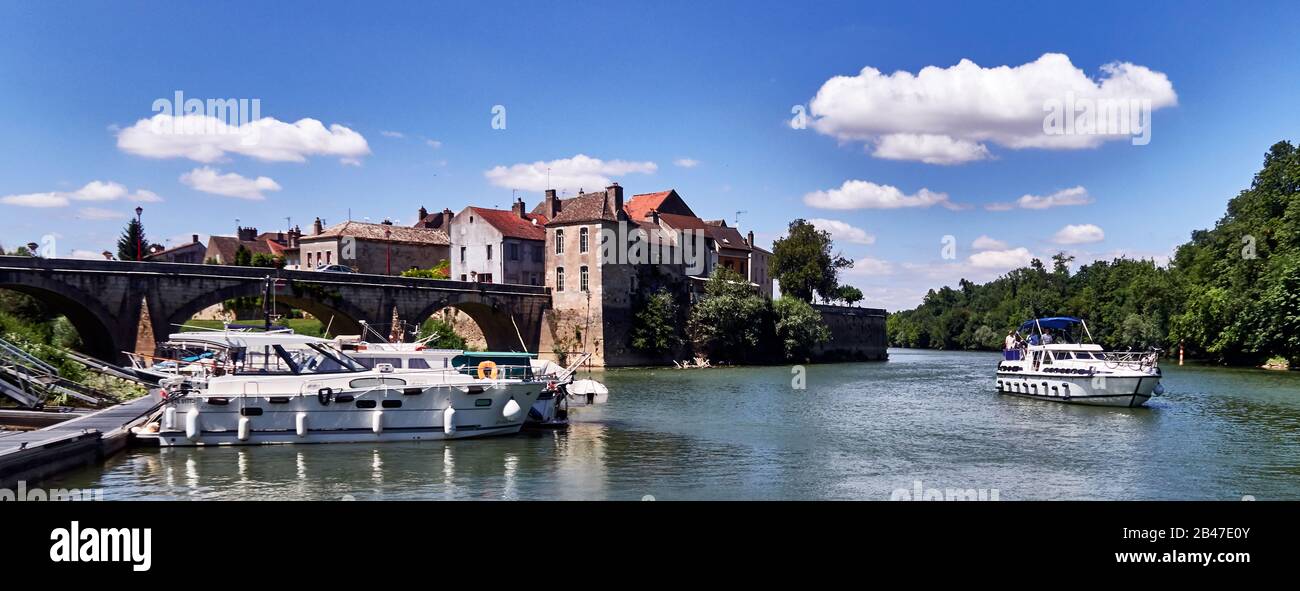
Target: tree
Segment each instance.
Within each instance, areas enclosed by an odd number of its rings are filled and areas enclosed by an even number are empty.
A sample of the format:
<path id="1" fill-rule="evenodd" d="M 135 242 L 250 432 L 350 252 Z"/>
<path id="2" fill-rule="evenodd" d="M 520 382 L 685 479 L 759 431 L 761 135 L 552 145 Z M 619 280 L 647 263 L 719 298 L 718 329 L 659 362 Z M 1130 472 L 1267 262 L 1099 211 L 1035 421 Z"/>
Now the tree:
<path id="1" fill-rule="evenodd" d="M 127 225 L 117 243 L 117 259 L 124 261 L 134 261 L 143 260 L 144 255 L 148 253 L 148 243 L 144 233 L 142 223 L 137 219 L 131 219 Z"/>
<path id="2" fill-rule="evenodd" d="M 753 361 L 764 356 L 764 337 L 771 334 L 771 303 L 760 295 L 734 271 L 718 266 L 706 284 L 704 297 L 693 307 L 688 322 L 688 332 L 697 352 L 708 355 L 710 359 L 730 361 Z"/>
<path id="3" fill-rule="evenodd" d="M 251 256 L 248 266 L 267 268 L 283 268 L 284 264 L 284 258 L 267 253 L 258 253 Z M 237 251 L 237 261 L 239 259 Z M 241 244 L 240 248 L 244 248 Z"/>
<path id="4" fill-rule="evenodd" d="M 782 347 L 782 352 L 786 359 L 802 361 L 808 359 L 814 347 L 830 340 L 831 336 L 830 330 L 823 320 L 820 313 L 808 303 L 793 297 L 784 296 L 774 302 L 773 306 L 775 313 L 775 334 Z"/>
<path id="5" fill-rule="evenodd" d="M 416 268 L 408 269 L 402 272 L 401 276 L 405 277 L 435 279 L 448 279 L 450 276 L 450 268 L 449 261 L 445 259 L 430 269 L 420 269 Z"/>
<path id="6" fill-rule="evenodd" d="M 238 246 L 238 247 L 235 253 L 233 264 L 236 266 L 252 266 L 252 253 L 242 244 Z"/>
<path id="7" fill-rule="evenodd" d="M 789 224 L 787 236 L 774 242 L 770 273 L 780 284 L 782 294 L 791 296 L 807 302 L 811 301 L 815 293 L 828 300 L 837 296 L 839 270 L 853 266 L 853 261 L 833 254 L 833 242 L 829 233 L 823 230 L 817 230 L 813 225 L 802 219 L 796 219 Z"/>
<path id="8" fill-rule="evenodd" d="M 672 293 L 662 288 L 642 299 L 634 316 L 631 334 L 631 344 L 634 349 L 653 355 L 661 355 L 670 353 L 679 347 L 682 341 L 679 329 L 678 306 Z"/>
<path id="9" fill-rule="evenodd" d="M 842 301 L 851 306 L 857 302 L 862 300 L 864 296 L 860 289 L 854 286 L 848 285 L 840 285 L 837 291 L 837 299 Z"/>
<path id="10" fill-rule="evenodd" d="M 434 337 L 427 342 L 427 346 L 448 349 L 465 349 L 466 345 L 465 339 L 457 333 L 451 324 L 437 317 L 431 317 L 422 324 L 420 331 L 420 338 Z"/>

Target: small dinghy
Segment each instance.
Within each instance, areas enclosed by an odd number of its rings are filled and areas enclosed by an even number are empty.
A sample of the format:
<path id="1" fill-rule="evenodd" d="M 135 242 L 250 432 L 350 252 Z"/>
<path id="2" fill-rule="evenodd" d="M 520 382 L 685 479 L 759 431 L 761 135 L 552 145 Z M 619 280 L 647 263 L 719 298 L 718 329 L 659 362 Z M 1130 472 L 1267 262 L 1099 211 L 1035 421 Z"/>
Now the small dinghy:
<path id="1" fill-rule="evenodd" d="M 590 379 L 583 379 L 572 382 L 568 387 L 568 392 L 571 398 L 571 403 L 577 405 L 603 404 L 608 402 L 609 391 L 607 387 L 600 382 Z"/>

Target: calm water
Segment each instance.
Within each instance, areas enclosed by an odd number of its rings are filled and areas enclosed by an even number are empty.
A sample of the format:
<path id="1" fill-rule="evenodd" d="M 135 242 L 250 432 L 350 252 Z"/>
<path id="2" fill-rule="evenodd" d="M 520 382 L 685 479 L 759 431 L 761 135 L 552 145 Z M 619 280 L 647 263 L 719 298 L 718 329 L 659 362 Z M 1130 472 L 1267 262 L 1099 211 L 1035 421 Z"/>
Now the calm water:
<path id="1" fill-rule="evenodd" d="M 912 487 L 998 489 L 1001 499 L 1239 499 L 1246 494 L 1261 499 L 1300 499 L 1300 373 L 1166 365 L 1166 395 L 1152 399 L 1147 409 L 1099 409 L 1001 396 L 990 390 L 995 354 L 893 350 L 889 362 L 807 366 L 807 390 L 792 390 L 790 367 L 695 370 L 616 370 L 594 374 L 612 390 L 608 405 L 574 410 L 571 430 L 492 439 L 372 445 L 317 445 L 206 449 L 134 449 L 96 466 L 44 484 L 48 487 L 102 487 L 108 499 L 456 499 L 717 499 L 888 499 L 895 489 Z"/>

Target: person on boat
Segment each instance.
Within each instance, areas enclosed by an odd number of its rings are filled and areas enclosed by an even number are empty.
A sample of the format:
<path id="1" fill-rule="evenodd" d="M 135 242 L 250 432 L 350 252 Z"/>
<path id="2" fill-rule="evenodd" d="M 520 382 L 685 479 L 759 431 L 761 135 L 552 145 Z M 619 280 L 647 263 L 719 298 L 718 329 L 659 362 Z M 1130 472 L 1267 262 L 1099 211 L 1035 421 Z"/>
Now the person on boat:
<path id="1" fill-rule="evenodd" d="M 1044 329 L 1042 337 L 1042 344 L 1048 345 L 1053 343 L 1053 334 L 1051 329 Z"/>
<path id="2" fill-rule="evenodd" d="M 1005 338 L 1004 343 L 1004 350 L 1011 350 L 1016 349 L 1018 338 L 1015 330 L 1014 329 L 1009 332 Z"/>
<path id="3" fill-rule="evenodd" d="M 1039 334 L 1031 334 L 1029 338 L 1029 343 L 1032 347 L 1040 344 L 1040 338 Z"/>

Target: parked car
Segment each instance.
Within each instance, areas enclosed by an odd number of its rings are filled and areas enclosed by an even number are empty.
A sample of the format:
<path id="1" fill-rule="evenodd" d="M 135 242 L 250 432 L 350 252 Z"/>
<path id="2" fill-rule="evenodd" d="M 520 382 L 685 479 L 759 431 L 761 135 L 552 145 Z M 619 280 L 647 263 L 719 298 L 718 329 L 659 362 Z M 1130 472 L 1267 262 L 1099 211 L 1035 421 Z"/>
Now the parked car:
<path id="1" fill-rule="evenodd" d="M 324 265 L 317 267 L 316 271 L 323 272 L 346 273 L 354 273 L 355 271 L 348 266 L 337 264 L 331 264 L 327 265 Z"/>

